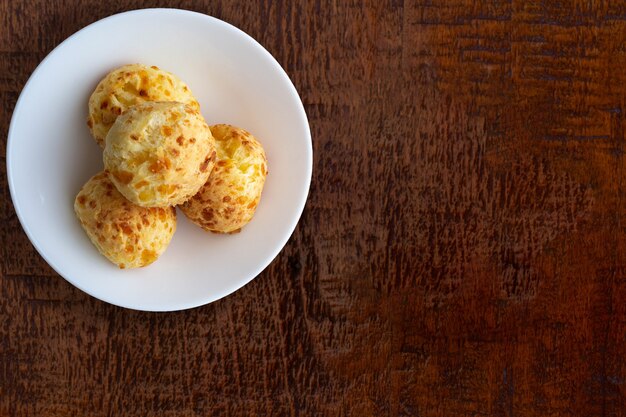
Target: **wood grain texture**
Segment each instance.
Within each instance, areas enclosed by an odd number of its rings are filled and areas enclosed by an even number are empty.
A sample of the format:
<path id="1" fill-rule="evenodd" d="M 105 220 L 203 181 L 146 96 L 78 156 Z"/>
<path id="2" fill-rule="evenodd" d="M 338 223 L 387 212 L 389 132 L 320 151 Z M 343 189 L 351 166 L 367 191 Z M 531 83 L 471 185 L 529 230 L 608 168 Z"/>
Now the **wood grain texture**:
<path id="1" fill-rule="evenodd" d="M 0 415 L 65 416 L 159 415 L 166 416 L 224 415 L 425 416 L 626 416 L 626 213 L 625 196 L 626 4 L 622 1 L 559 0 L 283 1 L 39 1 L 0 0 L 0 133 L 6 139 L 10 117 L 21 88 L 40 60 L 66 37 L 91 22 L 120 11 L 153 6 L 179 7 L 206 13 L 235 24 L 260 41 L 286 69 L 301 95 L 311 123 L 314 151 L 314 172 L 309 201 L 297 230 L 282 253 L 256 280 L 227 298 L 199 309 L 171 314 L 152 314 L 123 310 L 92 299 L 58 277 L 37 254 L 22 231 L 10 201 L 3 159 L 0 300 Z"/>

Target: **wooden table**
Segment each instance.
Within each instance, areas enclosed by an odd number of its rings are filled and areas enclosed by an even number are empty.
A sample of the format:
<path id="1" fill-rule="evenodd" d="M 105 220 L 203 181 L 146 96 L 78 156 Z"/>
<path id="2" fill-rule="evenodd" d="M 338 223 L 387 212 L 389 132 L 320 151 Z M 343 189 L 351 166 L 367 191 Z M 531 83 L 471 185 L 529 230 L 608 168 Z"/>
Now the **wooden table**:
<path id="1" fill-rule="evenodd" d="M 457 0 L 437 1 L 151 1 L 0 1 L 0 129 L 5 139 L 12 111 L 22 87 L 40 60 L 67 36 L 102 17 L 128 9 L 165 5 L 201 11 L 232 23 L 258 39 L 283 66 L 299 90 L 311 123 L 315 156 L 310 198 L 297 230 L 281 254 L 256 280 L 227 298 L 199 309 L 168 314 L 134 312 L 102 303 L 77 290 L 53 272 L 31 246 L 12 210 L 3 162 L 0 299 L 0 416 L 65 416 L 320 415 L 327 416 L 626 416 L 626 207 L 625 196 L 626 4 L 622 1 Z"/>

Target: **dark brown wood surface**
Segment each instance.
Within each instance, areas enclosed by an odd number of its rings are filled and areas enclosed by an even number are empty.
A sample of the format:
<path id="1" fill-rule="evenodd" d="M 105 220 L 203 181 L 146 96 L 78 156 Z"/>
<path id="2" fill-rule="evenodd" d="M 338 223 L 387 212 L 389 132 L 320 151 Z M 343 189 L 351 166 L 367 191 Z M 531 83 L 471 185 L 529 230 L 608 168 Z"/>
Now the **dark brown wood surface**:
<path id="1" fill-rule="evenodd" d="M 295 415 L 346 416 L 626 416 L 626 204 L 625 200 L 626 2 L 618 0 L 562 0 L 276 1 L 28 1 L 0 0 L 0 133 L 5 139 L 13 107 L 26 80 L 43 57 L 69 35 L 100 18 L 129 9 L 156 6 L 179 7 L 203 12 L 235 24 L 260 41 L 281 63 L 299 90 L 310 120 L 315 156 L 310 198 L 298 227 L 282 253 L 255 281 L 225 299 L 194 310 L 164 314 L 129 311 L 94 300 L 58 277 L 34 250 L 20 226 L 10 201 L 3 159 L 0 300 L 0 416 L 200 416 Z"/>

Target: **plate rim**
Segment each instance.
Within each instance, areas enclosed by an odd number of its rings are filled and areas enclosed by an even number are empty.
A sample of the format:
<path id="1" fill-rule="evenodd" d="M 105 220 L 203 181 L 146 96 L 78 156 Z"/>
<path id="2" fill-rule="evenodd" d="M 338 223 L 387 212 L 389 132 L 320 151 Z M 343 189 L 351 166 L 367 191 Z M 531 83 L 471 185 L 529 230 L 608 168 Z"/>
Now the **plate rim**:
<path id="1" fill-rule="evenodd" d="M 227 22 L 210 15 L 194 11 L 175 8 L 143 8 L 121 12 L 102 18 L 83 27 L 69 36 L 51 50 L 35 68 L 22 88 L 13 110 L 7 134 L 6 151 L 6 160 L 7 180 L 12 204 L 21 226 L 36 251 L 59 276 L 89 296 L 109 304 L 119 307 L 137 311 L 158 312 L 169 312 L 186 310 L 203 306 L 212 303 L 225 297 L 244 287 L 253 280 L 269 266 L 284 248 L 293 234 L 301 218 L 308 199 L 312 179 L 313 161 L 313 151 L 311 130 L 304 105 L 291 78 L 272 54 L 253 37 L 241 29 Z M 20 111 L 25 92 L 49 59 L 55 55 L 76 37 L 99 26 L 104 22 L 125 16 L 146 13 L 161 13 L 185 15 L 196 18 L 204 19 L 236 33 L 245 39 L 268 58 L 278 72 L 285 81 L 291 96 L 295 98 L 298 105 L 299 122 L 306 130 L 306 170 L 305 175 L 307 179 L 305 189 L 296 205 L 297 213 L 279 240 L 275 250 L 262 262 L 255 269 L 247 278 L 219 293 L 212 293 L 211 296 L 201 297 L 201 301 L 185 303 L 168 304 L 162 308 L 148 308 L 137 305 L 117 301 L 108 297 L 100 297 L 86 290 L 78 281 L 67 276 L 60 272 L 60 268 L 41 248 L 42 244 L 30 229 L 24 218 L 17 198 L 12 170 L 14 133 L 16 116 Z"/>

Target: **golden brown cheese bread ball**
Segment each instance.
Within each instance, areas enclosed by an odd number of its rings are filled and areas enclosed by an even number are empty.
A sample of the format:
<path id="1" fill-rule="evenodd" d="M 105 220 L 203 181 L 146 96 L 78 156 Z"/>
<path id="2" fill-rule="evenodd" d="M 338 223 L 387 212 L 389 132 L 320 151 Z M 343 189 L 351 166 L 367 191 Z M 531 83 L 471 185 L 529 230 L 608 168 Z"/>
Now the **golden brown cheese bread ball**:
<path id="1" fill-rule="evenodd" d="M 145 101 L 176 101 L 184 103 L 199 111 L 199 105 L 187 85 L 174 75 L 155 66 L 151 67 L 139 64 L 132 64 L 123 66 L 112 71 L 102 79 L 89 99 L 89 114 L 87 123 L 93 136 L 99 145 L 104 148 L 106 135 L 118 116 L 132 106 Z"/>
<path id="2" fill-rule="evenodd" d="M 164 207 L 181 204 L 193 196 L 207 180 L 210 173 L 213 168 L 216 155 L 214 141 L 208 126 L 199 111 L 182 103 L 174 102 L 145 102 L 130 108 L 118 118 L 108 133 L 104 153 L 104 165 L 117 189 L 130 201 L 143 207 Z"/>
<path id="3" fill-rule="evenodd" d="M 252 219 L 256 208 L 259 202 L 267 173 L 267 160 L 264 150 L 261 145 L 251 134 L 244 130 L 233 126 L 221 124 L 210 127 L 215 140 L 217 152 L 217 161 L 214 169 L 207 182 L 197 194 L 180 207 L 184 214 L 193 222 L 208 231 L 219 233 L 232 233 L 237 232 Z"/>
<path id="4" fill-rule="evenodd" d="M 174 208 L 146 208 L 135 205 L 126 200 L 115 188 L 105 172 L 101 172 L 89 180 L 82 188 L 75 199 L 74 208 L 77 216 L 83 228 L 92 242 L 101 253 L 112 262 L 122 268 L 135 268 L 145 266 L 155 261 L 166 249 L 176 229 L 176 213 Z"/>

